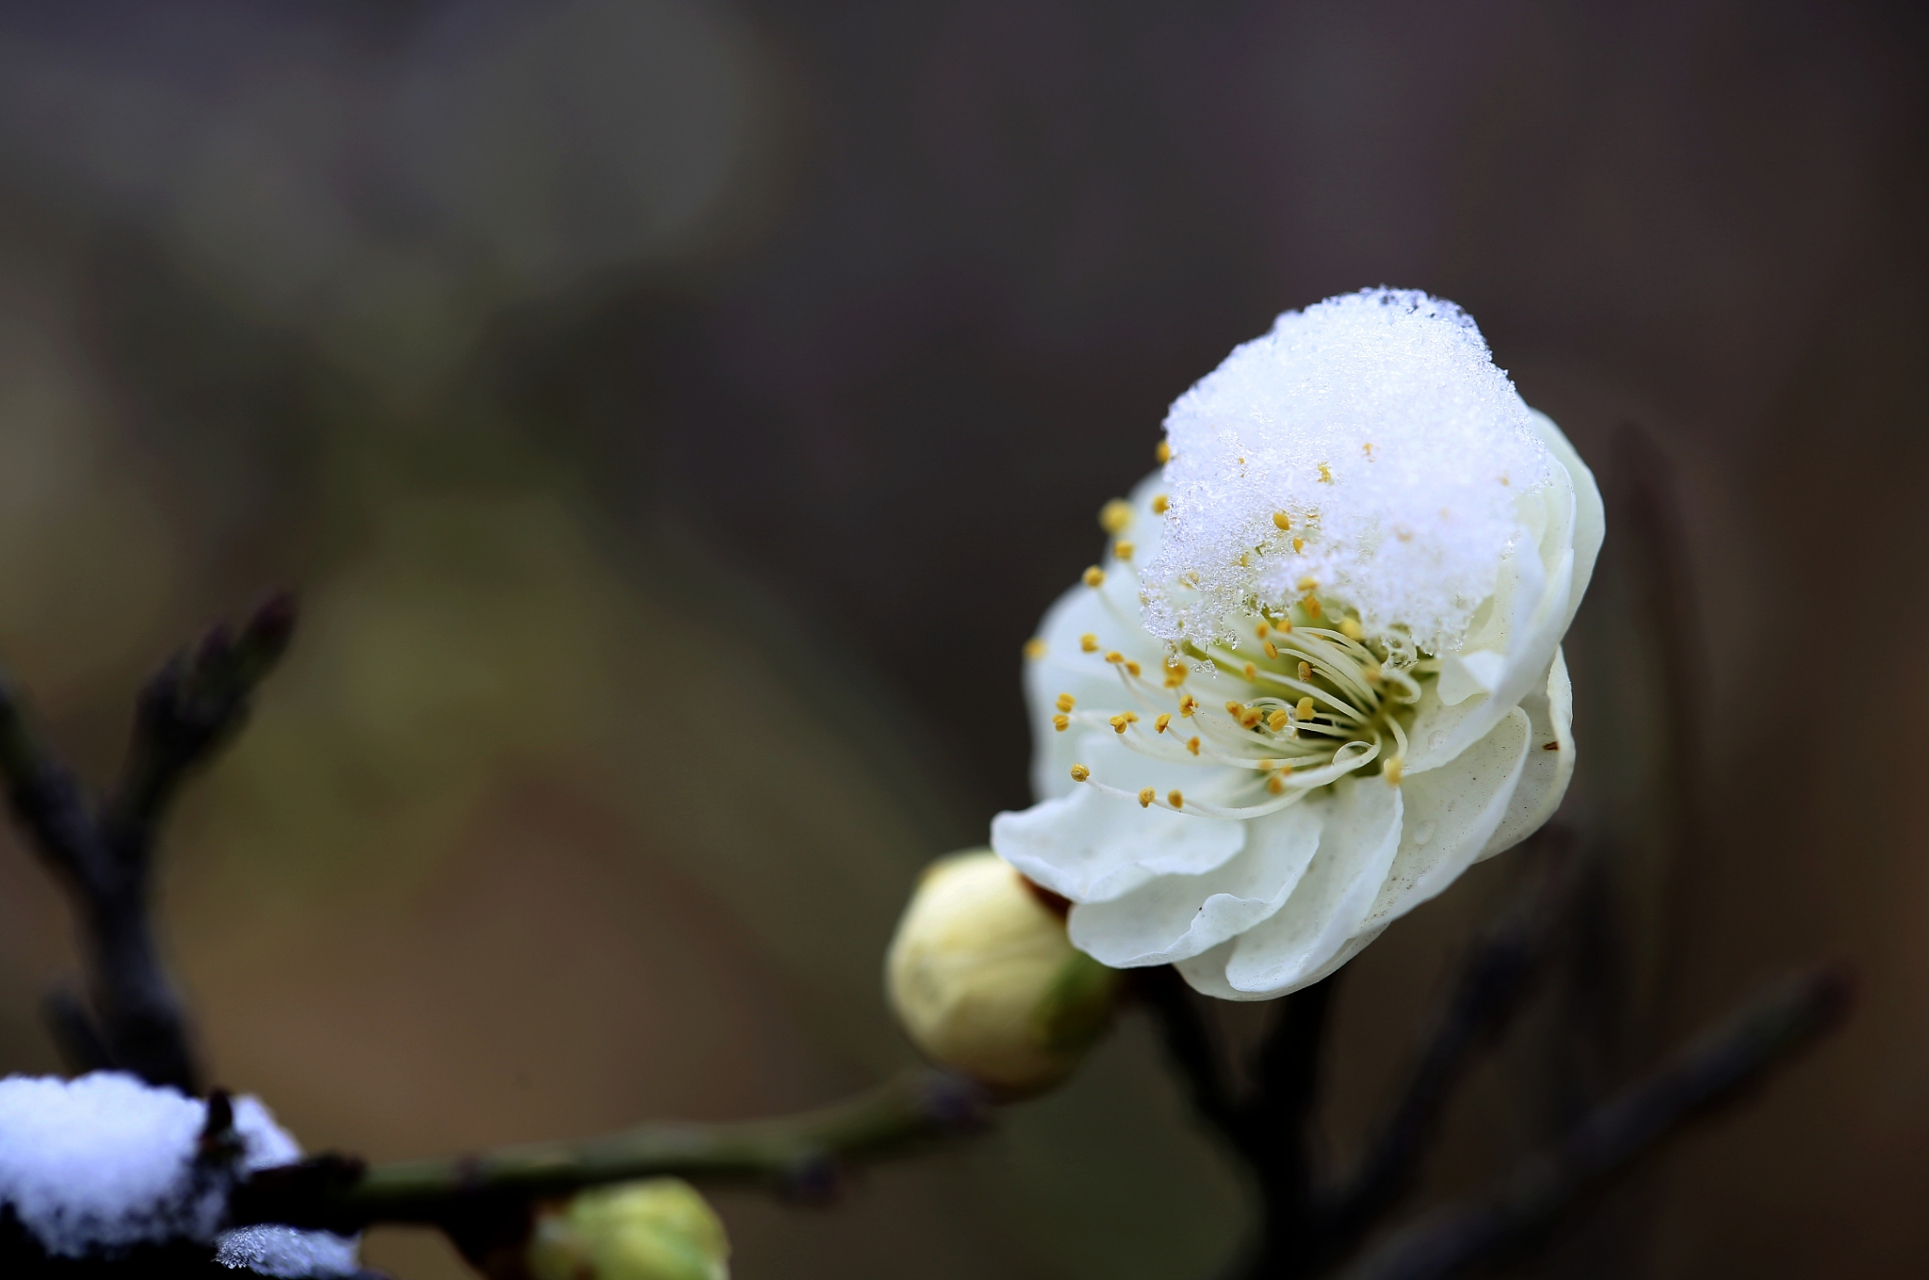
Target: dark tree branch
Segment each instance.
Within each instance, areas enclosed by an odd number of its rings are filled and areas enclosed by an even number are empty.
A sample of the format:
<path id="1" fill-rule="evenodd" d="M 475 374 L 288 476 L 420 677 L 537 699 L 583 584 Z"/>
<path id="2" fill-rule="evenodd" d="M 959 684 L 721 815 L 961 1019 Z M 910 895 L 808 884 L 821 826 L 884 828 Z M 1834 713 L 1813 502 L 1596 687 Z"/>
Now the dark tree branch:
<path id="1" fill-rule="evenodd" d="M 1802 1050 L 1841 1023 L 1851 1003 L 1852 981 L 1838 969 L 1814 970 L 1769 991 L 1680 1054 L 1670 1065 L 1597 1110 L 1554 1148 L 1527 1159 L 1489 1195 L 1442 1211 L 1403 1232 L 1344 1273 L 1348 1280 L 1448 1280 L 1521 1257 L 1540 1245 L 1592 1196 L 1694 1122 L 1739 1100 Z"/>
<path id="2" fill-rule="evenodd" d="M 1317 1216 L 1328 1257 L 1349 1253 L 1373 1226 L 1417 1186 L 1424 1158 L 1456 1089 L 1480 1054 L 1498 1040 L 1535 988 L 1564 920 L 1568 919 L 1582 868 L 1572 835 L 1561 827 L 1546 827 L 1524 848 L 1533 882 L 1521 899 L 1476 942 L 1465 961 L 1394 1109 L 1353 1176 L 1329 1196 Z"/>
<path id="3" fill-rule="evenodd" d="M 979 1129 L 988 1122 L 989 1106 L 983 1091 L 958 1077 L 920 1071 L 833 1107 L 782 1119 L 720 1124 L 655 1124 L 573 1143 L 537 1143 L 459 1157 L 367 1166 L 354 1159 L 332 1154 L 256 1174 L 238 1187 L 230 1202 L 230 1225 L 273 1222 L 349 1233 L 377 1223 L 431 1224 L 458 1229 L 475 1216 L 512 1223 L 532 1201 L 602 1184 L 660 1176 L 761 1183 L 793 1196 L 819 1200 L 834 1191 L 848 1168 Z"/>
<path id="4" fill-rule="evenodd" d="M 49 1025 L 70 1065 L 87 1070 L 108 1065 L 133 1072 L 149 1082 L 197 1092 L 200 1078 L 186 1015 L 158 954 L 150 910 L 157 825 L 184 779 L 210 759 L 246 719 L 254 689 L 286 649 L 295 622 L 292 601 L 278 596 L 257 608 L 238 634 L 217 626 L 194 649 L 170 660 L 143 690 L 121 784 L 104 805 L 90 796 L 72 770 L 38 735 L 13 688 L 0 680 L 0 766 L 13 814 L 73 901 L 89 976 L 92 1013 L 70 994 L 56 991 L 44 1005 Z"/>

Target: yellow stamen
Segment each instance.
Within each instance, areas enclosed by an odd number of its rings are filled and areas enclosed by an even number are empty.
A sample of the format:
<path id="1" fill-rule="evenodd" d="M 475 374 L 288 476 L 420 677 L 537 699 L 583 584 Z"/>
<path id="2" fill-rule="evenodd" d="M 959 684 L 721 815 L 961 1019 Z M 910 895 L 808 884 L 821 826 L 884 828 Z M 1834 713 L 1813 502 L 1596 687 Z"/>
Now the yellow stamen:
<path id="1" fill-rule="evenodd" d="M 1283 775 L 1274 773 L 1266 782 L 1266 790 L 1275 796 L 1283 793 L 1286 785 Z"/>
<path id="2" fill-rule="evenodd" d="M 1275 631 L 1281 634 L 1289 634 L 1293 628 L 1290 619 L 1283 616 L 1274 620 L 1272 624 Z"/>
<path id="3" fill-rule="evenodd" d="M 1052 723 L 1055 730 L 1063 733 L 1069 726 L 1070 721 L 1068 715 L 1061 713 L 1052 715 Z"/>
<path id="4" fill-rule="evenodd" d="M 1254 663 L 1249 662 L 1243 665 L 1243 671 L 1244 677 L 1249 681 L 1256 679 L 1257 669 Z"/>
<path id="5" fill-rule="evenodd" d="M 1164 514 L 1169 507 L 1169 496 L 1164 494 L 1158 494 L 1151 501 L 1150 508 L 1156 514 Z"/>
<path id="6" fill-rule="evenodd" d="M 1270 640 L 1263 642 L 1263 650 L 1269 659 L 1277 659 L 1279 655 L 1279 651 L 1276 644 Z"/>
<path id="7" fill-rule="evenodd" d="M 1083 573 L 1083 583 L 1089 587 L 1094 588 L 1101 587 L 1105 579 L 1105 573 L 1097 566 L 1091 566 Z"/>
<path id="8" fill-rule="evenodd" d="M 1057 696 L 1054 705 L 1059 712 L 1069 712 L 1074 709 L 1075 703 L 1074 697 L 1066 691 Z"/>
<path id="9" fill-rule="evenodd" d="M 1090 778 L 1090 770 L 1082 764 L 1074 763 L 1070 770 L 1070 775 L 1075 782 L 1084 782 Z"/>
<path id="10" fill-rule="evenodd" d="M 1106 534 L 1117 535 L 1129 526 L 1133 517 L 1133 510 L 1128 502 L 1115 498 L 1103 504 L 1097 520 Z"/>
<path id="11" fill-rule="evenodd" d="M 1106 652 L 1104 659 L 1107 663 L 1116 665 L 1124 662 L 1125 660 L 1122 654 L 1115 650 Z"/>
<path id="12" fill-rule="evenodd" d="M 1036 661 L 1046 656 L 1047 650 L 1046 642 L 1040 637 L 1033 637 L 1025 642 L 1023 649 L 1023 655 L 1027 660 Z"/>
<path id="13" fill-rule="evenodd" d="M 1311 679 L 1312 675 L 1312 670 L 1309 663 L 1303 660 L 1299 662 L 1297 671 L 1298 679 L 1303 682 Z"/>
<path id="14" fill-rule="evenodd" d="M 1372 455 L 1375 446 L 1370 442 L 1363 443 L 1363 454 L 1370 459 Z"/>
<path id="15" fill-rule="evenodd" d="M 1114 548 L 1114 554 L 1121 561 L 1131 561 L 1135 548 L 1134 544 L 1128 541 L 1117 542 Z"/>
<path id="16" fill-rule="evenodd" d="M 1333 483 L 1333 477 L 1330 469 L 1327 463 L 1321 462 L 1318 466 L 1320 482 Z"/>
<path id="17" fill-rule="evenodd" d="M 1198 705 L 1197 701 L 1191 694 L 1181 696 L 1179 707 L 1181 716 L 1189 718 L 1194 714 Z"/>
<path id="18" fill-rule="evenodd" d="M 1353 618 L 1345 618 L 1339 624 L 1338 628 L 1348 639 L 1357 641 L 1361 639 L 1363 634 L 1363 628 L 1360 622 Z"/>
<path id="19" fill-rule="evenodd" d="M 1309 616 L 1317 620 L 1321 615 L 1322 609 L 1320 603 L 1316 597 L 1309 595 L 1303 599 L 1302 604 Z"/>
<path id="20" fill-rule="evenodd" d="M 1173 789 L 1168 794 L 1167 799 L 1169 804 L 1175 809 L 1179 809 L 1183 807 L 1184 799 L 1181 791 L 1177 789 Z"/>
<path id="21" fill-rule="evenodd" d="M 1085 633 L 1080 636 L 1080 647 L 1083 652 L 1095 652 L 1099 646 L 1095 635 L 1091 633 Z"/>
<path id="22" fill-rule="evenodd" d="M 1268 727 L 1276 733 L 1287 726 L 1291 718 L 1285 709 L 1277 709 L 1267 719 Z"/>
<path id="23" fill-rule="evenodd" d="M 1186 744 L 1188 751 L 1197 756 L 1200 750 L 1201 740 L 1197 735 L 1189 739 Z"/>
<path id="24" fill-rule="evenodd" d="M 1161 465 L 1170 461 L 1172 456 L 1172 450 L 1169 442 L 1161 441 L 1155 449 L 1155 458 Z"/>
<path id="25" fill-rule="evenodd" d="M 1283 511 L 1273 513 L 1272 520 L 1278 530 L 1284 531 L 1291 530 L 1291 521 L 1289 515 Z"/>
<path id="26" fill-rule="evenodd" d="M 1302 552 L 1306 540 L 1302 537 L 1294 537 L 1292 540 L 1292 546 L 1295 553 Z"/>
<path id="27" fill-rule="evenodd" d="M 1298 720 L 1305 721 L 1312 719 L 1315 713 L 1314 702 L 1313 698 L 1309 695 L 1300 698 L 1294 709 L 1295 716 Z"/>
<path id="28" fill-rule="evenodd" d="M 1138 794 L 1138 800 L 1143 808 L 1149 808 L 1156 798 L 1155 788 L 1149 786 L 1142 789 Z"/>
<path id="29" fill-rule="evenodd" d="M 1245 708 L 1242 704 L 1236 701 L 1229 701 L 1225 703 L 1225 708 L 1229 715 L 1236 719 L 1242 714 Z"/>
<path id="30" fill-rule="evenodd" d="M 1256 626 L 1255 631 L 1256 637 L 1263 640 L 1268 634 L 1270 630 L 1268 622 L 1262 619 Z"/>
<path id="31" fill-rule="evenodd" d="M 1402 758 L 1397 757 L 1385 763 L 1384 776 L 1389 785 L 1399 785 L 1402 780 L 1404 768 L 1404 762 Z"/>
<path id="32" fill-rule="evenodd" d="M 1164 661 L 1164 687 L 1169 688 L 1174 688 L 1184 683 L 1188 675 L 1185 664 L 1174 659 L 1169 658 Z"/>
<path id="33" fill-rule="evenodd" d="M 1130 675 L 1136 677 L 1141 674 L 1141 668 L 1140 664 L 1133 660 L 1128 659 L 1124 664 L 1126 669 Z"/>
<path id="34" fill-rule="evenodd" d="M 1171 719 L 1171 713 L 1162 713 L 1155 718 L 1155 730 L 1159 733 L 1164 733 L 1168 729 Z"/>
<path id="35" fill-rule="evenodd" d="M 1304 576 L 1298 581 L 1297 588 L 1302 592 L 1310 592 L 1316 590 L 1318 585 L 1317 580 L 1310 576 Z"/>
<path id="36" fill-rule="evenodd" d="M 1111 717 L 1108 721 L 1118 734 L 1123 735 L 1126 731 L 1130 723 L 1122 712 Z"/>
<path id="37" fill-rule="evenodd" d="M 1259 708 L 1249 708 L 1238 718 L 1242 727 L 1249 729 L 1254 728 L 1261 720 L 1263 713 Z"/>
<path id="38" fill-rule="evenodd" d="M 1382 669 L 1380 664 L 1376 663 L 1362 668 L 1362 677 L 1370 684 L 1377 684 L 1382 678 Z"/>

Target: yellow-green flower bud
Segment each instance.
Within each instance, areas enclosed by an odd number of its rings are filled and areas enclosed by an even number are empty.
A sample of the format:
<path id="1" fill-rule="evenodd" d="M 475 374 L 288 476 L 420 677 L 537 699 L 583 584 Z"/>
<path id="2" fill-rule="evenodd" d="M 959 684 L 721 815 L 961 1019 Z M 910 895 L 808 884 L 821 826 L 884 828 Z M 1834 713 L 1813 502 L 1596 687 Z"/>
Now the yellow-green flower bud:
<path id="1" fill-rule="evenodd" d="M 659 1178 L 586 1190 L 538 1215 L 525 1255 L 532 1280 L 727 1280 L 729 1246 L 721 1221 L 700 1194 L 681 1178 Z"/>
<path id="2" fill-rule="evenodd" d="M 989 850 L 972 850 L 939 860 L 925 871 L 898 926 L 886 960 L 887 989 L 892 1008 L 911 1041 L 929 1059 L 1009 1097 L 1038 1093 L 1064 1080 L 1107 1027 L 1119 987 L 1119 975 L 1071 947 L 1063 919 L 1017 871 Z"/>

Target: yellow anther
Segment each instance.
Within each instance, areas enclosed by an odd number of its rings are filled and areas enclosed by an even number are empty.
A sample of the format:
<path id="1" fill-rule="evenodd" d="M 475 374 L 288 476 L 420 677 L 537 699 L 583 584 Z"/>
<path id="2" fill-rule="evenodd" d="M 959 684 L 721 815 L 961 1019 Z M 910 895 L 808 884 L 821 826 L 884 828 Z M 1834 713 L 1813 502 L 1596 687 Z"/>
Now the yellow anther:
<path id="1" fill-rule="evenodd" d="M 1169 657 L 1163 664 L 1164 674 L 1164 687 L 1169 688 L 1174 688 L 1184 683 L 1188 676 L 1188 672 L 1185 664 Z"/>
<path id="2" fill-rule="evenodd" d="M 1023 655 L 1027 660 L 1036 661 L 1046 656 L 1047 650 L 1046 642 L 1040 637 L 1033 637 L 1025 642 L 1023 649 Z"/>
<path id="3" fill-rule="evenodd" d="M 1177 789 L 1172 789 L 1168 794 L 1167 799 L 1172 808 L 1179 809 L 1183 807 L 1184 799 L 1181 791 Z"/>
<path id="4" fill-rule="evenodd" d="M 1321 617 L 1322 609 L 1320 603 L 1316 597 L 1308 595 L 1301 602 L 1309 616 L 1315 619 Z"/>
<path id="5" fill-rule="evenodd" d="M 1097 566 L 1091 566 L 1084 572 L 1082 579 L 1085 585 L 1092 588 L 1097 588 L 1103 585 L 1105 578 L 1104 571 Z"/>
<path id="6" fill-rule="evenodd" d="M 1375 663 L 1362 668 L 1362 677 L 1370 684 L 1377 684 L 1382 678 L 1383 674 L 1381 664 Z"/>
<path id="7" fill-rule="evenodd" d="M 1225 708 L 1229 715 L 1236 719 L 1242 714 L 1245 708 L 1242 704 L 1236 701 L 1229 701 L 1225 703 Z"/>
<path id="8" fill-rule="evenodd" d="M 1282 635 L 1289 634 L 1293 629 L 1292 624 L 1289 618 L 1283 616 L 1272 621 L 1273 630 Z"/>
<path id="9" fill-rule="evenodd" d="M 1122 654 L 1115 650 L 1107 652 L 1104 656 L 1104 661 L 1111 664 L 1119 664 L 1124 662 L 1124 658 Z"/>
<path id="10" fill-rule="evenodd" d="M 1080 647 L 1083 652 L 1095 652 L 1098 647 L 1097 637 L 1091 633 L 1086 633 L 1080 636 Z"/>
<path id="11" fill-rule="evenodd" d="M 1257 669 L 1254 663 L 1249 662 L 1244 664 L 1242 669 L 1244 677 L 1249 681 L 1255 680 L 1257 673 Z"/>
<path id="12" fill-rule="evenodd" d="M 1312 719 L 1315 713 L 1314 702 L 1313 698 L 1309 695 L 1299 699 L 1294 709 L 1295 718 L 1302 721 L 1306 721 Z"/>
<path id="13" fill-rule="evenodd" d="M 1061 712 L 1069 712 L 1075 708 L 1075 698 L 1067 692 L 1063 692 L 1056 696 L 1054 704 L 1057 710 Z"/>
<path id="14" fill-rule="evenodd" d="M 1069 716 L 1062 713 L 1052 715 L 1052 723 L 1055 730 L 1063 733 L 1068 728 L 1070 723 Z"/>
<path id="15" fill-rule="evenodd" d="M 1161 441 L 1155 448 L 1155 458 L 1161 465 L 1170 461 L 1172 456 L 1172 450 L 1169 442 Z"/>
<path id="16" fill-rule="evenodd" d="M 1142 807 L 1149 808 L 1156 798 L 1156 792 L 1153 787 L 1147 786 L 1138 793 L 1138 800 Z"/>
<path id="17" fill-rule="evenodd" d="M 1342 634 L 1351 640 L 1359 641 L 1363 634 L 1363 628 L 1360 622 L 1356 619 L 1348 617 L 1340 621 L 1338 628 Z"/>
<path id="18" fill-rule="evenodd" d="M 1322 462 L 1318 465 L 1319 477 L 1321 482 L 1332 483 L 1333 477 L 1330 469 L 1327 463 Z"/>
<path id="19" fill-rule="evenodd" d="M 1318 583 L 1316 579 L 1311 576 L 1304 576 L 1298 581 L 1297 588 L 1300 592 L 1310 592 L 1317 589 Z"/>
<path id="20" fill-rule="evenodd" d="M 1116 535 L 1129 527 L 1133 517 L 1132 505 L 1121 499 L 1114 498 L 1103 505 L 1098 517 L 1099 525 L 1107 534 Z"/>
<path id="21" fill-rule="evenodd" d="M 1197 701 L 1191 694 L 1181 696 L 1179 707 L 1181 716 L 1189 718 L 1194 714 L 1198 705 Z"/>
<path id="22" fill-rule="evenodd" d="M 1115 556 L 1121 561 L 1130 561 L 1135 551 L 1135 545 L 1128 541 L 1122 541 L 1115 544 L 1114 551 Z"/>
<path id="23" fill-rule="evenodd" d="M 1188 751 L 1196 756 L 1200 753 L 1201 739 L 1197 736 L 1193 736 L 1188 740 L 1186 744 Z"/>
<path id="24" fill-rule="evenodd" d="M 1162 713 L 1155 718 L 1155 730 L 1159 733 L 1164 733 L 1169 726 L 1171 719 L 1171 713 Z"/>
<path id="25" fill-rule="evenodd" d="M 1273 513 L 1272 520 L 1278 530 L 1284 531 L 1291 529 L 1291 521 L 1289 515 L 1283 511 Z"/>
<path id="26" fill-rule="evenodd" d="M 1295 553 L 1302 552 L 1305 544 L 1305 538 L 1296 536 L 1292 540 L 1292 546 Z"/>
<path id="27" fill-rule="evenodd" d="M 1169 507 L 1169 496 L 1164 494 L 1158 494 L 1151 500 L 1150 509 L 1156 514 L 1164 514 Z"/>
<path id="28" fill-rule="evenodd" d="M 1267 621 L 1262 620 L 1256 625 L 1255 632 L 1257 638 L 1264 639 L 1269 633 L 1271 629 Z"/>
<path id="29" fill-rule="evenodd" d="M 1312 675 L 1312 670 L 1309 663 L 1303 660 L 1299 662 L 1297 670 L 1298 679 L 1303 682 L 1311 679 Z"/>
<path id="30" fill-rule="evenodd" d="M 1136 677 L 1141 674 L 1141 668 L 1140 664 L 1133 660 L 1127 659 L 1124 664 L 1127 671 L 1130 675 Z"/>
<path id="31" fill-rule="evenodd" d="M 1279 655 L 1279 651 L 1276 644 L 1270 640 L 1263 641 L 1263 650 L 1269 659 L 1277 659 Z"/>
<path id="32" fill-rule="evenodd" d="M 1267 719 L 1267 726 L 1275 732 L 1282 730 L 1287 726 L 1291 718 L 1283 708 L 1274 711 Z"/>
<path id="33" fill-rule="evenodd" d="M 1363 443 L 1363 453 L 1366 457 L 1371 458 L 1375 446 L 1370 442 Z"/>
<path id="34" fill-rule="evenodd" d="M 1396 757 L 1386 762 L 1384 769 L 1384 776 L 1389 785 L 1399 785 L 1403 779 L 1404 763 L 1402 758 Z"/>
<path id="35" fill-rule="evenodd" d="M 1259 708 L 1249 708 L 1238 718 L 1242 727 L 1249 729 L 1256 727 L 1264 714 Z"/>
<path id="36" fill-rule="evenodd" d="M 1129 710 L 1122 713 L 1129 723 L 1137 723 L 1140 718 L 1135 712 Z"/>
<path id="37" fill-rule="evenodd" d="M 1109 722 L 1118 734 L 1124 734 L 1128 726 L 1138 720 L 1137 714 L 1128 711 L 1115 715 L 1110 718 Z"/>
<path id="38" fill-rule="evenodd" d="M 1090 770 L 1082 764 L 1074 763 L 1070 770 L 1070 775 L 1075 782 L 1084 782 L 1090 778 Z"/>
<path id="39" fill-rule="evenodd" d="M 1278 795 L 1283 793 L 1287 785 L 1286 778 L 1291 772 L 1290 766 L 1282 766 L 1279 770 L 1267 779 L 1266 788 L 1271 794 Z"/>

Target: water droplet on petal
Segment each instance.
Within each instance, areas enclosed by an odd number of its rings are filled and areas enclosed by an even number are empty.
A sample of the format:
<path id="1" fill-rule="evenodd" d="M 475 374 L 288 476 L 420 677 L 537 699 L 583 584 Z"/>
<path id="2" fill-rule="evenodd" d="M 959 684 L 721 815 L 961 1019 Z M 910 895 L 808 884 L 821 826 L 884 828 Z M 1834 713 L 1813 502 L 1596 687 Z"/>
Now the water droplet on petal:
<path id="1" fill-rule="evenodd" d="M 1437 730 L 1430 734 L 1428 741 L 1429 748 L 1436 751 L 1443 748 L 1447 740 L 1447 734 L 1443 731 Z"/>
<path id="2" fill-rule="evenodd" d="M 1414 842 L 1416 846 L 1424 846 L 1432 839 L 1436 832 L 1436 825 L 1431 822 L 1424 822 L 1414 832 Z"/>

